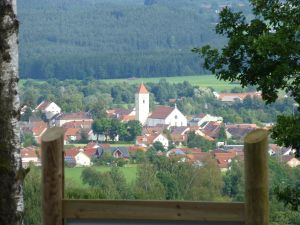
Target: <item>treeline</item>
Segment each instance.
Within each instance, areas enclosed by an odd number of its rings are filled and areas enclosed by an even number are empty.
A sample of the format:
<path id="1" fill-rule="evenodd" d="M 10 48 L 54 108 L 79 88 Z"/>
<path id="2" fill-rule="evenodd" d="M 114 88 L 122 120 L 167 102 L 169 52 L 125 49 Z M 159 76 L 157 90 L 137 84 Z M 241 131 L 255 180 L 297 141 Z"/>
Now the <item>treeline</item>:
<path id="1" fill-rule="evenodd" d="M 199 57 L 189 51 L 194 47 L 200 46 L 209 43 L 221 47 L 225 41 L 214 34 L 214 27 L 217 22 L 218 10 L 225 5 L 229 5 L 233 8 L 245 11 L 250 15 L 247 1 L 205 0 L 198 1 L 164 0 L 155 1 L 133 0 L 114 1 L 100 0 L 68 0 L 64 1 L 54 0 L 18 0 L 18 7 L 19 19 L 21 23 L 20 30 L 20 75 L 24 78 L 36 78 L 40 79 L 57 78 L 62 80 L 71 78 L 82 79 L 90 76 L 98 79 L 122 77 L 163 76 L 205 73 L 199 62 Z"/>
<path id="2" fill-rule="evenodd" d="M 164 78 L 157 83 L 147 83 L 145 84 L 150 93 L 150 108 L 152 109 L 158 104 L 174 106 L 174 99 L 176 100 L 177 106 L 185 115 L 192 115 L 200 113 L 207 113 L 224 117 L 224 122 L 229 123 L 267 123 L 276 121 L 276 117 L 283 113 L 292 114 L 295 109 L 294 102 L 291 98 L 281 98 L 273 104 L 266 105 L 262 99 L 256 98 L 247 98 L 242 102 L 236 102 L 230 105 L 222 103 L 213 96 L 211 88 L 200 88 L 191 84 L 186 81 L 182 83 L 173 83 L 167 82 Z M 139 84 L 130 84 L 126 82 L 118 83 L 107 83 L 96 80 L 88 79 L 83 81 L 77 80 L 70 80 L 60 81 L 56 79 L 51 79 L 46 82 L 27 80 L 20 85 L 21 93 L 21 103 L 33 107 L 45 99 L 53 101 L 61 107 L 64 112 L 69 112 L 88 111 L 96 118 L 100 118 L 105 117 L 107 108 L 134 108 L 134 95 Z M 256 87 L 250 87 L 238 90 L 235 88 L 231 91 L 254 91 Z M 27 120 L 30 115 L 30 110 L 23 116 L 22 120 Z"/>
<path id="3" fill-rule="evenodd" d="M 213 158 L 208 157 L 203 161 L 203 165 L 199 167 L 186 163 L 178 163 L 176 159 L 172 160 L 162 157 L 156 157 L 150 162 L 146 160 L 139 165 L 136 177 L 132 183 L 128 183 L 125 176 L 118 167 L 113 167 L 106 172 L 99 172 L 94 167 L 84 169 L 81 176 L 81 180 L 85 186 L 80 187 L 71 181 L 66 181 L 65 198 L 74 199 L 140 199 L 149 200 L 153 199 L 168 200 L 192 200 L 215 201 L 244 201 L 244 163 L 238 160 L 233 160 L 230 169 L 222 175 Z M 300 222 L 300 213 L 295 206 L 299 207 L 299 202 L 279 201 L 282 188 L 287 186 L 292 190 L 299 187 L 300 173 L 299 168 L 290 168 L 280 162 L 280 158 L 275 158 L 270 160 L 269 164 L 270 188 L 269 194 L 270 198 L 270 217 L 271 225 L 298 225 Z M 25 180 L 24 192 L 25 200 L 25 224 L 37 225 L 41 225 L 41 172 L 39 168 L 32 167 Z"/>

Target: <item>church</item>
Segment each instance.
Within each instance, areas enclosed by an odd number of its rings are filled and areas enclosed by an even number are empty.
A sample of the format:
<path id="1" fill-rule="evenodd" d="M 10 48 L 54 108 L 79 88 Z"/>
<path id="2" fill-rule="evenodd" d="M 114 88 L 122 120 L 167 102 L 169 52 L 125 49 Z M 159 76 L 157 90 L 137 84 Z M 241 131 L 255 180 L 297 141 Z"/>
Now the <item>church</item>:
<path id="1" fill-rule="evenodd" d="M 144 85 L 143 82 L 139 87 L 136 94 L 135 95 L 135 119 L 139 121 L 140 121 L 143 126 L 154 126 L 163 125 L 179 127 L 183 126 L 187 126 L 187 120 L 185 116 L 181 113 L 175 103 L 175 107 L 163 106 L 156 106 L 155 110 L 153 112 L 149 112 L 149 93 L 147 89 Z"/>

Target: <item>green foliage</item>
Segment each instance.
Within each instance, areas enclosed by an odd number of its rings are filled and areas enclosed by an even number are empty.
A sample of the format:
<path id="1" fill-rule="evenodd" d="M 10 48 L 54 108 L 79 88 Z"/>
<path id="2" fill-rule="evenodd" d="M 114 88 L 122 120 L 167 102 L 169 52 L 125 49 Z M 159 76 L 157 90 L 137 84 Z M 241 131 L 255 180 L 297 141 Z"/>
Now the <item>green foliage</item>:
<path id="1" fill-rule="evenodd" d="M 130 141 L 135 141 L 136 137 L 142 134 L 142 125 L 139 121 L 135 120 L 131 120 L 133 121 L 128 121 L 127 126 L 128 135 L 127 140 Z"/>
<path id="2" fill-rule="evenodd" d="M 274 102 L 278 97 L 279 91 L 282 90 L 293 97 L 296 103 L 300 104 L 300 65 L 299 56 L 300 48 L 299 27 L 300 16 L 299 11 L 300 5 L 300 1 L 294 0 L 279 1 L 259 0 L 250 0 L 254 17 L 251 21 L 247 20 L 245 15 L 241 12 L 234 12 L 226 6 L 219 14 L 220 20 L 216 27 L 216 33 L 227 37 L 228 41 L 226 45 L 222 50 L 214 49 L 207 45 L 201 48 L 196 48 L 192 50 L 204 57 L 204 67 L 216 74 L 217 78 L 230 82 L 237 81 L 244 87 L 248 85 L 256 86 L 262 93 L 263 99 L 268 103 Z M 299 131 L 300 125 L 298 116 L 294 118 L 287 116 L 282 116 L 278 118 L 278 125 L 275 127 L 273 136 L 278 143 L 291 146 L 297 149 L 297 156 L 300 156 Z M 296 133 L 288 133 L 287 131 L 292 131 Z M 293 136 L 287 138 L 287 134 Z"/>
<path id="3" fill-rule="evenodd" d="M 34 145 L 35 145 L 36 147 L 37 143 L 32 133 L 28 132 L 27 132 L 22 135 L 22 139 L 23 147 L 26 147 Z"/>
<path id="4" fill-rule="evenodd" d="M 244 201 L 244 193 L 245 183 L 244 178 L 245 180 L 244 171 L 244 163 L 241 161 L 237 159 L 232 159 L 234 160 L 230 163 L 230 167 L 229 169 L 225 174 L 223 178 L 224 180 L 223 194 L 228 196 L 234 200 L 237 201 Z"/>
<path id="5" fill-rule="evenodd" d="M 41 215 L 42 209 L 41 194 L 42 196 L 41 183 L 41 172 L 39 168 L 32 166 L 30 166 L 30 171 L 25 178 L 24 185 L 24 200 L 25 204 L 24 217 L 24 224 L 41 225 L 42 223 L 42 219 Z"/>
<path id="6" fill-rule="evenodd" d="M 195 134 L 195 132 L 190 132 L 188 133 L 187 142 L 187 146 L 190 148 L 199 148 L 203 150 L 204 151 L 208 151 L 214 149 L 216 145 L 214 141 L 209 141 L 205 139 L 199 135 Z"/>
<path id="7" fill-rule="evenodd" d="M 282 201 L 285 205 L 286 206 L 291 206 L 291 209 L 295 211 L 298 211 L 300 204 L 300 185 L 299 187 L 300 182 L 300 180 L 295 186 L 291 187 L 292 186 L 287 186 L 283 188 L 280 188 L 278 185 L 275 189 L 275 193 L 279 201 Z"/>
<path id="8" fill-rule="evenodd" d="M 157 141 L 155 142 L 154 142 L 152 146 L 155 150 L 155 151 L 159 152 L 157 151 L 165 152 L 166 150 L 161 142 Z"/>
<path id="9" fill-rule="evenodd" d="M 95 188 L 100 189 L 103 196 L 107 199 L 128 199 L 132 198 L 132 195 L 127 185 L 126 180 L 123 173 L 116 167 L 113 167 L 110 171 L 104 172 L 99 172 L 92 168 L 87 168 L 82 171 L 82 173 L 81 177 L 84 184 L 87 184 L 93 188 Z"/>
<path id="10" fill-rule="evenodd" d="M 165 198 L 165 192 L 164 187 L 161 183 L 157 177 L 157 172 L 154 166 L 148 163 L 144 163 L 146 164 L 143 164 L 138 167 L 137 176 L 136 182 L 134 188 L 134 192 L 135 198 L 140 199 L 150 200 L 153 199 L 157 200 L 161 200 Z"/>
<path id="11" fill-rule="evenodd" d="M 227 136 L 224 124 L 223 127 L 222 125 L 219 132 L 218 139 L 219 141 L 223 141 L 223 142 L 227 140 Z"/>
<path id="12" fill-rule="evenodd" d="M 271 137 L 276 140 L 276 144 L 277 143 L 281 146 L 289 147 L 291 146 L 296 149 L 297 149 L 296 156 L 300 158 L 300 130 L 299 132 L 300 124 L 300 117 L 299 115 L 295 116 L 288 116 L 280 115 L 282 116 L 278 116 L 276 125 L 272 128 L 272 132 Z"/>
<path id="13" fill-rule="evenodd" d="M 100 118 L 102 119 L 97 119 L 93 121 L 92 126 L 93 133 L 97 135 L 97 140 L 99 136 L 100 135 L 104 135 L 107 142 L 110 132 L 111 124 L 111 119 L 105 118 Z"/>

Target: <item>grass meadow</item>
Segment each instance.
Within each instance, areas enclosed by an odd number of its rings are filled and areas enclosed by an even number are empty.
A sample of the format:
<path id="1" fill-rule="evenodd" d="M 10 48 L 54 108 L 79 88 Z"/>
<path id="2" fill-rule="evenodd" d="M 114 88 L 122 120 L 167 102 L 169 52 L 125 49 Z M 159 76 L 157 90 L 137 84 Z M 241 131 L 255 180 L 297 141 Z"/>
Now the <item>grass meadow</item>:
<path id="1" fill-rule="evenodd" d="M 89 187 L 82 183 L 81 176 L 82 171 L 86 168 L 82 167 L 76 167 L 74 168 L 65 168 L 65 182 L 69 182 L 68 181 L 75 185 L 79 185 L 85 187 L 83 186 Z M 128 184 L 129 183 L 134 182 L 136 178 L 137 169 L 137 165 L 128 164 L 123 167 L 120 167 L 120 171 L 123 172 Z M 110 170 L 111 168 L 112 167 L 104 166 L 94 166 L 96 167 L 91 167 L 93 168 L 100 172 L 105 172 Z"/>
<path id="2" fill-rule="evenodd" d="M 181 83 L 185 81 L 187 81 L 193 85 L 193 86 L 197 86 L 205 88 L 206 87 L 210 87 L 219 92 L 224 91 L 229 91 L 233 88 L 235 87 L 239 87 L 239 85 L 238 84 L 234 84 L 227 82 L 218 80 L 214 75 L 195 75 L 191 76 L 185 76 L 163 77 L 138 78 L 118 79 L 106 79 L 96 81 L 98 82 L 103 82 L 112 84 L 115 83 L 120 83 L 125 82 L 131 84 L 138 84 L 142 82 L 145 83 L 155 83 L 159 82 L 160 79 L 166 79 L 168 82 L 173 83 Z M 22 87 L 27 80 L 28 79 L 21 79 L 18 86 Z M 47 81 L 38 80 L 34 80 L 34 82 L 41 84 Z"/>
<path id="3" fill-rule="evenodd" d="M 185 81 L 187 81 L 193 85 L 193 86 L 206 87 L 211 87 L 215 90 L 220 92 L 221 91 L 229 91 L 233 88 L 236 87 L 240 87 L 240 85 L 238 84 L 232 84 L 228 82 L 218 80 L 214 75 L 195 75 L 191 76 L 187 76 L 165 77 L 157 77 L 145 78 L 123 79 L 108 79 L 102 80 L 103 82 L 110 83 L 115 83 L 124 82 L 132 84 L 137 84 L 142 82 L 145 83 L 155 83 L 159 82 L 160 79 L 166 79 L 168 82 L 173 83 L 181 83 Z"/>

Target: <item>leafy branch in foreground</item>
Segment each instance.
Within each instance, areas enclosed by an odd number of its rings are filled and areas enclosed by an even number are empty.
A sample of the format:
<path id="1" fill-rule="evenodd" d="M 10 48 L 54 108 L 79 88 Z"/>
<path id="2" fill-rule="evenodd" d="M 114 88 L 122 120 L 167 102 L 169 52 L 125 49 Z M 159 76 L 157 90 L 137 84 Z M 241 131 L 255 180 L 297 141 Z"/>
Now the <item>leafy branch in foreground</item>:
<path id="1" fill-rule="evenodd" d="M 207 45 L 200 48 L 194 48 L 192 51 L 201 55 L 204 59 L 204 67 L 214 73 L 218 79 L 232 82 L 239 81 L 242 87 L 249 85 L 256 86 L 258 91 L 262 91 L 262 97 L 268 104 L 273 102 L 279 97 L 279 92 L 283 90 L 293 98 L 298 105 L 297 108 L 299 112 L 300 96 L 300 15 L 299 11 L 300 5 L 300 1 L 296 0 L 250 0 L 254 17 L 251 21 L 247 21 L 246 17 L 240 12 L 233 12 L 230 8 L 226 7 L 219 13 L 219 22 L 216 27 L 216 33 L 227 37 L 228 43 L 220 50 Z M 300 157 L 300 123 L 296 122 L 284 123 L 291 118 L 296 121 L 300 121 L 299 115 L 293 115 L 292 117 L 280 116 L 273 130 L 272 137 L 276 139 L 278 144 L 282 144 L 286 146 L 291 146 L 297 150 L 297 156 Z M 284 133 L 288 130 L 296 131 L 294 133 Z"/>

